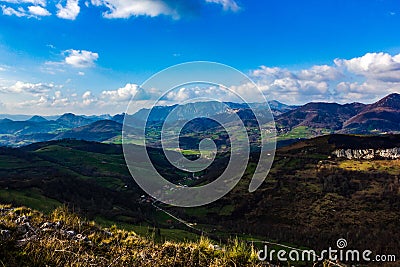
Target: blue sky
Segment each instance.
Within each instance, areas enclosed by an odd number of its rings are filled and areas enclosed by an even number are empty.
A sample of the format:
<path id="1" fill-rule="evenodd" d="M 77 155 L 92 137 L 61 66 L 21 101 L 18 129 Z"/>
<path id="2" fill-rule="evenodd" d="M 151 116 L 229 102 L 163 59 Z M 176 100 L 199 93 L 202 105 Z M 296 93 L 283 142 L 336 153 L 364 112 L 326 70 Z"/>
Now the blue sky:
<path id="1" fill-rule="evenodd" d="M 60 1 L 46 0 L 0 0 L 0 113 L 23 113 L 58 114 L 68 111 L 80 113 L 118 113 L 124 111 L 128 100 L 137 90 L 137 86 L 153 74 L 174 64 L 196 60 L 214 61 L 229 65 L 247 74 L 256 81 L 267 97 L 294 104 L 312 101 L 371 102 L 389 93 L 400 91 L 400 33 L 400 2 L 395 0 L 348 1 L 343 0 L 277 1 L 211 0 L 67 0 Z"/>

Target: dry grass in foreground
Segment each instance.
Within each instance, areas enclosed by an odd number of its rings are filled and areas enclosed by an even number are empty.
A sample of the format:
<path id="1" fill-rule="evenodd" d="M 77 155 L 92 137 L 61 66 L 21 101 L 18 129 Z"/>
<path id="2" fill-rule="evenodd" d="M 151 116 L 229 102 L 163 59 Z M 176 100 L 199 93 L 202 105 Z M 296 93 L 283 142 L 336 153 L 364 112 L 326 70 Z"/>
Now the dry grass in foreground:
<path id="1" fill-rule="evenodd" d="M 139 236 L 133 232 L 119 229 L 112 227 L 104 230 L 93 222 L 86 221 L 68 211 L 65 207 L 56 209 L 51 215 L 46 216 L 39 212 L 25 207 L 13 207 L 9 205 L 0 205 L 0 266 L 153 266 L 269 266 L 257 260 L 256 251 L 251 246 L 234 239 L 230 244 L 220 247 L 210 240 L 202 237 L 198 242 L 182 242 L 178 243 L 172 242 L 157 243 L 150 239 Z"/>

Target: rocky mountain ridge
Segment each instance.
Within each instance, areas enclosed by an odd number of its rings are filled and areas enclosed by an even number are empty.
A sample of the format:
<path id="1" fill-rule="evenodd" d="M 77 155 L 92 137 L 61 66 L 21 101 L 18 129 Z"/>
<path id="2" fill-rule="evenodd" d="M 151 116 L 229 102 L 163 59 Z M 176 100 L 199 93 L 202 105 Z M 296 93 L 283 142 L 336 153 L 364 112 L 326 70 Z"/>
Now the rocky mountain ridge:
<path id="1" fill-rule="evenodd" d="M 356 159 L 374 159 L 378 158 L 389 159 L 400 159 L 400 147 L 394 147 L 396 148 L 380 149 L 337 149 L 332 152 L 333 155 L 339 158 Z"/>

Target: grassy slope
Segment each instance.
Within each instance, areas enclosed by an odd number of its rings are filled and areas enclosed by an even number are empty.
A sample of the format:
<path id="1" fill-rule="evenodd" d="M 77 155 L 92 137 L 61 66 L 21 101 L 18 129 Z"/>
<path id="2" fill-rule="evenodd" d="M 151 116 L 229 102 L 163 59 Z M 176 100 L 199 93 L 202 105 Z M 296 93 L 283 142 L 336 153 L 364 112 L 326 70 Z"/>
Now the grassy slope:
<path id="1" fill-rule="evenodd" d="M 173 226 L 166 223 L 170 218 L 157 211 L 148 203 L 137 203 L 143 193 L 137 187 L 127 171 L 120 147 L 90 142 L 69 140 L 33 144 L 20 150 L 8 149 L 0 154 L 0 201 L 23 205 L 46 212 L 46 213 L 65 202 L 77 211 L 95 220 L 101 224 L 107 226 L 115 224 L 127 229 L 132 229 L 145 235 L 151 234 L 154 225 L 161 229 L 163 238 L 171 240 L 197 240 L 199 235 L 180 229 L 168 229 Z"/>
<path id="2" fill-rule="evenodd" d="M 398 227 L 400 202 L 400 187 L 399 182 L 400 160 L 376 160 L 372 161 L 346 160 L 330 158 L 332 149 L 345 147 L 370 146 L 376 142 L 375 146 L 391 147 L 398 146 L 400 140 L 398 136 L 378 137 L 379 138 L 350 136 L 325 136 L 315 139 L 302 141 L 291 146 L 282 148 L 277 151 L 273 167 L 263 185 L 251 195 L 247 191 L 249 177 L 245 177 L 233 191 L 218 201 L 204 207 L 181 210 L 187 217 L 189 221 L 212 225 L 222 234 L 227 229 L 242 235 L 255 235 L 264 239 L 322 248 L 332 246 L 337 239 L 345 235 L 354 247 L 368 247 L 377 251 L 397 252 L 399 246 L 400 232 Z"/>
<path id="3" fill-rule="evenodd" d="M 247 191 L 247 184 L 251 171 L 232 192 L 217 202 L 204 207 L 189 209 L 165 208 L 191 222 L 198 222 L 198 227 L 219 236 L 224 237 L 234 234 L 241 236 L 257 236 L 262 239 L 273 240 L 317 248 L 325 248 L 344 235 L 348 237 L 354 247 L 364 244 L 369 244 L 368 248 L 387 252 L 399 247 L 400 234 L 398 230 L 400 199 L 400 191 L 395 179 L 399 161 L 355 161 L 328 159 L 330 152 L 336 147 L 344 147 L 364 145 L 369 147 L 377 142 L 379 146 L 389 147 L 398 144 L 399 137 L 362 138 L 355 136 L 348 137 L 338 136 L 325 136 L 311 140 L 306 140 L 278 150 L 274 165 L 266 181 L 260 189 L 251 195 Z M 32 163 L 32 159 L 21 164 L 18 157 L 11 160 L 12 165 L 8 165 L 7 159 L 0 160 L 0 168 L 10 172 L 15 168 L 26 169 L 41 165 L 49 167 L 53 163 L 64 171 L 79 173 L 98 168 L 101 174 L 108 170 L 97 166 L 104 160 L 116 162 L 117 152 L 110 151 L 110 146 L 103 145 L 101 155 L 93 151 L 87 152 L 88 148 L 80 144 L 62 144 L 67 151 L 54 153 L 59 147 L 47 150 L 36 146 L 34 154 L 51 156 L 52 160 Z M 164 223 L 168 218 L 153 213 L 151 224 L 161 224 L 161 228 L 168 226 Z M 70 149 L 78 156 L 82 152 L 81 160 L 88 158 L 88 164 L 81 164 L 83 168 L 79 168 Z M 136 230 L 144 235 L 151 235 L 148 224 L 140 224 Z M 169 231 L 161 230 L 166 235 L 187 238 L 187 232 L 181 234 L 174 230 Z M 111 226 L 110 218 L 115 219 L 115 215 L 101 222 Z M 58 155 L 63 155 L 58 162 L 54 161 Z M 122 227 L 127 227 L 126 222 L 119 222 Z M 88 178 L 98 180 L 99 176 Z M 254 170 L 254 162 L 249 168 Z"/>
<path id="4" fill-rule="evenodd" d="M 62 205 L 59 201 L 43 196 L 41 192 L 36 188 L 31 188 L 33 189 L 17 190 L 0 189 L 0 202 L 9 202 L 23 204 L 29 207 L 31 207 L 45 212 L 49 212 L 54 209 Z"/>

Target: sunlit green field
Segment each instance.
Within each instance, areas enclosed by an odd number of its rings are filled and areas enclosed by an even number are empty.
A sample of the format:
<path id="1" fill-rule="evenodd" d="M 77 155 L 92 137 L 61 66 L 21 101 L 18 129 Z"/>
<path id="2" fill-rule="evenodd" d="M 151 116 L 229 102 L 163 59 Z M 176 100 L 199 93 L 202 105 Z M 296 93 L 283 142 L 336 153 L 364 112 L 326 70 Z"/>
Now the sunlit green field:
<path id="1" fill-rule="evenodd" d="M 329 134 L 333 132 L 328 129 L 323 128 L 319 129 L 312 128 L 305 126 L 301 126 L 294 128 L 290 131 L 286 133 L 279 135 L 278 134 L 277 140 L 286 140 L 290 139 L 307 138 L 313 137 L 318 135 L 322 135 Z"/>
<path id="2" fill-rule="evenodd" d="M 370 172 L 375 173 L 386 172 L 392 175 L 396 175 L 400 174 L 400 160 L 372 160 L 374 161 L 368 160 L 346 160 L 341 162 L 340 162 L 338 166 L 343 169 L 354 171 Z"/>

